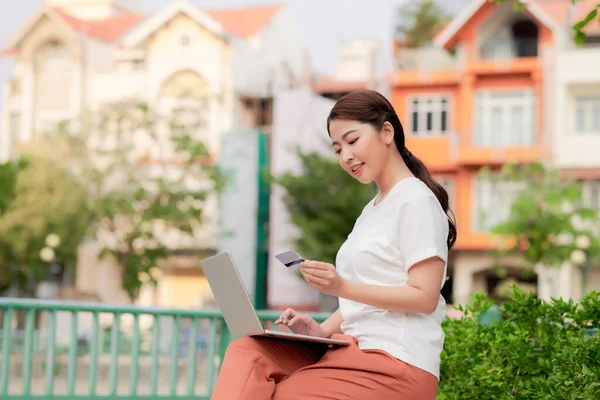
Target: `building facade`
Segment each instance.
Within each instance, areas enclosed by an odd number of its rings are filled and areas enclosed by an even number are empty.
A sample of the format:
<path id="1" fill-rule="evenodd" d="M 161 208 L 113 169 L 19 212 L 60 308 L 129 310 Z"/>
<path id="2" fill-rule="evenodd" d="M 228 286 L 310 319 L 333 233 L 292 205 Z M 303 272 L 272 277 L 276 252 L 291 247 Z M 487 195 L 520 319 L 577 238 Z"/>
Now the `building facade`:
<path id="1" fill-rule="evenodd" d="M 276 91 L 300 85 L 305 74 L 305 52 L 290 12 L 282 5 L 206 10 L 197 8 L 188 1 L 174 1 L 152 14 L 143 14 L 140 1 L 97 0 L 47 0 L 14 35 L 1 52 L 0 56 L 13 58 L 16 65 L 11 79 L 3 83 L 0 146 L 0 162 L 12 158 L 18 144 L 41 138 L 56 129 L 56 124 L 64 120 L 81 121 L 85 113 L 93 113 L 107 104 L 129 100 L 144 101 L 164 113 L 176 106 L 182 95 L 205 99 L 205 127 L 202 135 L 210 153 L 209 162 L 218 162 L 224 137 L 228 132 L 271 124 L 269 118 L 262 116 Z M 206 296 L 199 288 L 206 287 L 204 277 L 191 270 L 193 260 L 181 259 L 162 271 L 160 285 L 151 294 L 144 292 L 140 297 L 141 301 L 170 306 L 193 306 L 203 302 Z M 85 244 L 80 255 L 82 262 L 77 271 L 78 290 L 92 299 L 127 302 L 125 294 L 117 290 L 120 273 L 116 266 L 94 261 L 96 249 L 93 244 Z M 204 210 L 206 222 L 196 241 L 203 250 L 214 251 L 218 248 L 218 200 L 213 199 Z M 150 151 L 149 163 L 165 163 L 164 159 Z M 175 298 L 166 294 L 177 292 Z"/>
<path id="2" fill-rule="evenodd" d="M 573 20 L 591 8 L 594 2 L 583 1 L 572 7 L 569 0 L 532 1 L 521 11 L 516 10 L 513 3 L 499 4 L 482 0 L 474 0 L 439 33 L 432 48 L 397 50 L 396 60 L 397 66 L 392 91 L 393 102 L 404 123 L 408 148 L 425 162 L 449 192 L 451 207 L 455 214 L 459 233 L 450 267 L 452 280 L 447 283 L 446 294 L 454 304 L 465 304 L 476 291 L 495 292 L 500 282 L 495 272 L 492 252 L 499 244 L 489 233 L 489 229 L 509 215 L 512 200 L 520 187 L 511 184 L 493 185 L 482 172 L 485 168 L 495 172 L 507 162 L 523 163 L 537 161 L 557 165 L 584 179 L 595 179 L 600 171 L 597 158 L 591 149 L 598 148 L 598 128 L 594 123 L 600 116 L 597 99 L 600 92 L 596 86 L 600 76 L 590 62 L 581 62 L 600 57 L 597 28 L 588 30 L 588 44 L 581 48 L 574 48 L 569 30 Z M 542 298 L 557 295 L 576 298 L 581 292 L 576 268 L 567 264 L 560 272 L 538 269 L 533 277 L 525 277 L 516 265 L 507 259 L 508 274 L 517 282 L 535 287 Z M 592 200 L 598 196 L 594 181 L 585 186 Z M 593 277 L 600 285 L 600 275 Z"/>

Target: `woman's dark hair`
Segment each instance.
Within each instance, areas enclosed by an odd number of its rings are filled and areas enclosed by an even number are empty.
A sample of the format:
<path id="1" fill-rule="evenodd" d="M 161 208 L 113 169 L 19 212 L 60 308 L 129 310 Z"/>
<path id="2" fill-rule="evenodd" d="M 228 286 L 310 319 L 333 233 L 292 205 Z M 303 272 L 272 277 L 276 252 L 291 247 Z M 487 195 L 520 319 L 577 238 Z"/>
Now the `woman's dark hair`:
<path id="1" fill-rule="evenodd" d="M 327 131 L 332 120 L 341 119 L 356 121 L 371 124 L 376 130 L 381 131 L 386 120 L 394 127 L 394 142 L 405 163 L 413 175 L 425 183 L 436 196 L 448 218 L 449 224 L 449 232 L 447 240 L 448 249 L 452 248 L 456 240 L 457 231 L 453 213 L 449 208 L 449 197 L 443 186 L 434 179 L 423 162 L 416 157 L 406 148 L 404 131 L 401 123 L 391 103 L 380 93 L 370 90 L 364 90 L 351 93 L 341 98 L 334 106 L 327 119 Z"/>

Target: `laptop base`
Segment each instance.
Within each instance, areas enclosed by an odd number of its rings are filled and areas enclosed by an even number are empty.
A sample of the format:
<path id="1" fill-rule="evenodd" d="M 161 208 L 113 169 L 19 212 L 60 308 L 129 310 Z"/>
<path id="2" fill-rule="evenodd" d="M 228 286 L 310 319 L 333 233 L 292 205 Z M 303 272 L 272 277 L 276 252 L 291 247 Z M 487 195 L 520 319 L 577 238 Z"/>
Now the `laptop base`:
<path id="1" fill-rule="evenodd" d="M 317 343 L 334 345 L 338 345 L 345 346 L 350 344 L 348 341 L 335 339 L 326 338 L 314 336 L 305 335 L 297 334 L 289 332 L 285 332 L 269 330 L 265 330 L 263 334 L 252 335 L 252 336 L 277 338 L 280 339 L 296 341 Z"/>

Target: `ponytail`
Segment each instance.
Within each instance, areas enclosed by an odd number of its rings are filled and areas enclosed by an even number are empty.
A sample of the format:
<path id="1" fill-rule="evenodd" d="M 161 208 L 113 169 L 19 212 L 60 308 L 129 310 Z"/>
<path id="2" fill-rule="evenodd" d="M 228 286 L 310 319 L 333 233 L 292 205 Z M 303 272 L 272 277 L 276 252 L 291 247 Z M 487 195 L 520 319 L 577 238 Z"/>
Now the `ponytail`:
<path id="1" fill-rule="evenodd" d="M 448 251 L 452 248 L 456 240 L 457 232 L 454 216 L 449 207 L 449 197 L 447 192 L 441 184 L 434 179 L 423 162 L 415 156 L 405 147 L 399 152 L 408 168 L 414 176 L 424 182 L 435 195 L 448 218 L 449 227 L 449 231 L 447 239 Z"/>
<path id="2" fill-rule="evenodd" d="M 449 197 L 443 186 L 434 179 L 423 162 L 413 155 L 405 146 L 405 137 L 402 125 L 391 103 L 378 92 L 371 90 L 364 90 L 353 92 L 341 98 L 334 106 L 327 120 L 327 128 L 329 133 L 329 123 L 335 119 L 348 119 L 370 124 L 380 131 L 386 121 L 394 127 L 394 138 L 395 144 L 401 156 L 408 168 L 414 176 L 424 182 L 435 195 L 448 218 L 449 230 L 447 239 L 448 251 L 452 248 L 456 240 L 457 232 L 454 215 L 449 207 Z"/>

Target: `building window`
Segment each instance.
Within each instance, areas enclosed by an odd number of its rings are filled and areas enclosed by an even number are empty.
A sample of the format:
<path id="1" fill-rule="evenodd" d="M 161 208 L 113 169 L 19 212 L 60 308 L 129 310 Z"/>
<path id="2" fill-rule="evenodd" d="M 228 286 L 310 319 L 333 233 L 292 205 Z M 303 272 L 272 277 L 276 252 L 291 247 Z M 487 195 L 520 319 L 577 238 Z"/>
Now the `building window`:
<path id="1" fill-rule="evenodd" d="M 73 78 L 76 73 L 76 67 L 67 46 L 59 42 L 49 42 L 39 48 L 35 51 L 34 66 L 34 77 L 33 94 L 34 100 L 35 120 L 39 119 L 43 113 L 51 112 L 49 113 L 64 112 L 70 110 L 75 99 L 73 95 Z"/>
<path id="2" fill-rule="evenodd" d="M 532 90 L 514 92 L 488 91 L 480 91 L 476 94 L 475 105 L 473 144 L 477 147 L 509 147 L 530 146 L 535 143 L 536 119 L 536 103 L 534 94 Z"/>
<path id="3" fill-rule="evenodd" d="M 14 149 L 16 144 L 21 141 L 21 114 L 18 112 L 14 112 L 9 114 L 9 130 L 10 140 L 9 138 L 10 148 Z"/>
<path id="4" fill-rule="evenodd" d="M 10 132 L 11 142 L 16 142 L 20 140 L 20 130 L 21 122 L 20 113 L 18 112 L 14 112 L 9 114 L 9 126 Z"/>
<path id="5" fill-rule="evenodd" d="M 180 39 L 180 43 L 181 47 L 187 47 L 191 44 L 191 40 L 190 35 L 186 34 L 183 34 Z"/>
<path id="6" fill-rule="evenodd" d="M 600 179 L 595 180 L 589 180 L 583 182 L 582 193 L 585 206 L 592 208 L 600 212 Z"/>
<path id="7" fill-rule="evenodd" d="M 481 47 L 481 57 L 485 60 L 506 60 L 521 57 L 536 57 L 538 54 L 538 28 L 536 24 L 529 20 L 518 20 L 509 25 L 504 25 L 487 39 Z"/>
<path id="8" fill-rule="evenodd" d="M 135 71 L 140 71 L 145 69 L 146 64 L 144 59 L 134 59 L 132 62 L 132 69 Z"/>
<path id="9" fill-rule="evenodd" d="M 477 232 L 488 231 L 499 224 L 507 220 L 510 216 L 512 206 L 518 195 L 524 188 L 523 182 L 516 182 L 498 181 L 492 178 L 481 176 L 477 176 L 474 183 L 475 187 L 474 193 L 473 224 L 473 230 Z"/>
<path id="10" fill-rule="evenodd" d="M 575 100 L 575 132 L 578 134 L 600 134 L 600 96 L 578 96 Z"/>
<path id="11" fill-rule="evenodd" d="M 421 96 L 413 99 L 410 104 L 410 108 L 409 117 L 411 121 L 411 128 L 412 134 L 420 136 L 435 136 L 447 133 L 449 129 L 449 97 L 436 95 L 438 96 Z"/>
<path id="12" fill-rule="evenodd" d="M 455 202 L 455 188 L 454 181 L 452 178 L 446 177 L 437 177 L 436 179 L 443 187 L 446 191 L 448 195 L 449 202 L 449 206 L 452 210 L 455 214 L 456 213 L 455 208 L 454 210 Z"/>

